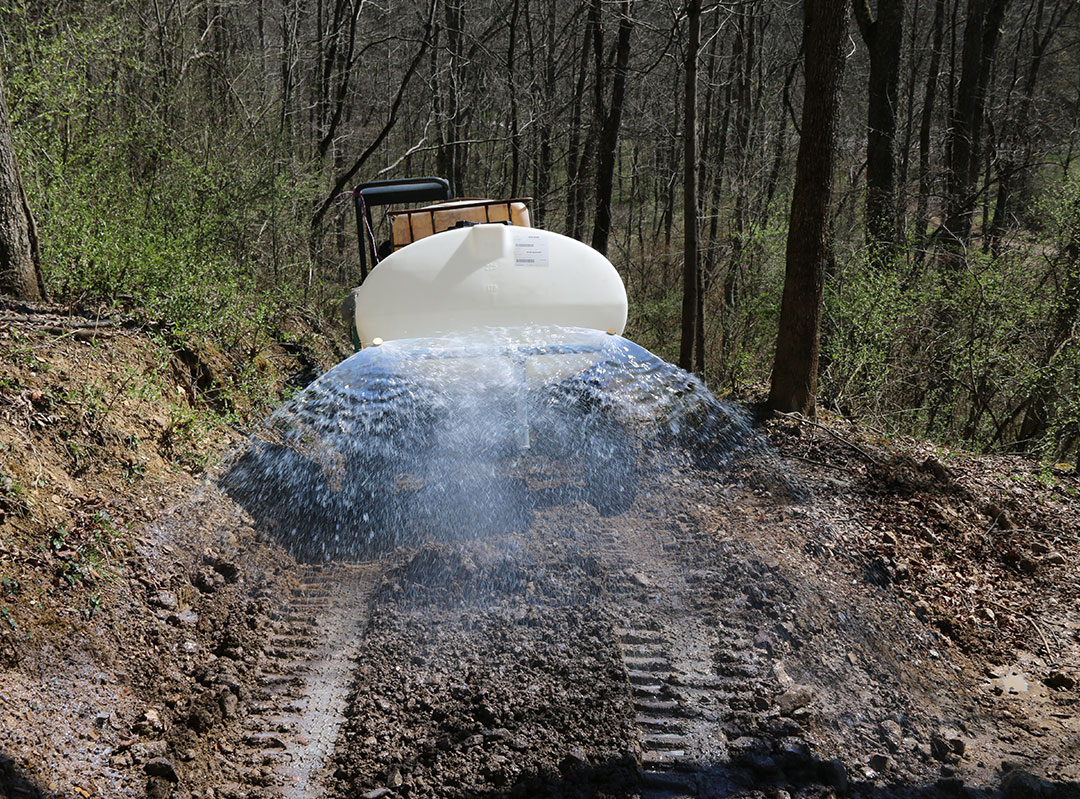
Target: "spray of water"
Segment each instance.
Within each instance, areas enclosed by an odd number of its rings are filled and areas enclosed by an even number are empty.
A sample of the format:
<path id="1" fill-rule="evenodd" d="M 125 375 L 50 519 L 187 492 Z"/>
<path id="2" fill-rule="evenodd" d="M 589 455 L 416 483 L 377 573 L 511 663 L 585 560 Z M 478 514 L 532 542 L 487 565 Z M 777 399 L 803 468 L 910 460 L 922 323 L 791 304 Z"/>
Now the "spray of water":
<path id="1" fill-rule="evenodd" d="M 673 460 L 716 469 L 761 446 L 741 410 L 715 399 L 697 379 L 621 337 L 590 330 L 534 327 L 490 330 L 452 337 L 395 341 L 361 351 L 322 376 L 275 413 L 222 472 L 221 486 L 250 513 L 256 524 L 283 542 L 300 559 L 368 559 L 397 546 L 460 539 L 527 529 L 536 506 L 559 503 L 586 503 L 602 516 L 622 513 L 632 505 L 645 470 L 673 467 Z"/>

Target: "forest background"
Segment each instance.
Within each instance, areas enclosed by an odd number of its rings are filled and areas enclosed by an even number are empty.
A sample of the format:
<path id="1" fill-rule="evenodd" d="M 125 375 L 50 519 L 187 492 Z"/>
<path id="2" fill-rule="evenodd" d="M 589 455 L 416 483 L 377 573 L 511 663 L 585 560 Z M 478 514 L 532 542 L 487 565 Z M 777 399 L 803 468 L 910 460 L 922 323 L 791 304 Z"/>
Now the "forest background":
<path id="1" fill-rule="evenodd" d="M 251 359 L 299 313 L 328 321 L 359 273 L 350 189 L 364 180 L 426 174 L 446 176 L 457 196 L 532 196 L 535 224 L 587 241 L 613 259 L 632 298 L 628 336 L 666 358 L 691 365 L 716 393 L 753 396 L 767 379 L 775 347 L 796 156 L 803 132 L 803 3 L 753 0 L 714 3 L 631 0 L 168 0 L 52 3 L 11 0 L 0 6 L 0 54 L 16 154 L 37 228 L 44 282 L 52 296 L 147 316 Z M 1080 35 L 1076 0 L 857 0 L 850 8 L 831 201 L 832 253 L 825 274 L 819 403 L 881 429 L 987 450 L 1027 452 L 1052 461 L 1080 454 Z M 691 238 L 698 257 L 683 259 Z"/>

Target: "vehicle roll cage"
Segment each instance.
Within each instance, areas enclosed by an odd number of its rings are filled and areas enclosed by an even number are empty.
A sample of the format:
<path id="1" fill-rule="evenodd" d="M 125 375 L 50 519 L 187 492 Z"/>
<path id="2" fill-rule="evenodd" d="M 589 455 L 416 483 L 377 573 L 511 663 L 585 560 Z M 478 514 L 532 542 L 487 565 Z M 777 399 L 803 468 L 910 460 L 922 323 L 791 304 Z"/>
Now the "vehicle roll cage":
<path id="1" fill-rule="evenodd" d="M 383 205 L 449 201 L 451 197 L 449 182 L 441 177 L 412 178 L 374 181 L 361 184 L 354 189 L 353 195 L 360 241 L 359 249 L 362 281 L 366 278 L 368 270 L 366 249 L 370 247 L 372 267 L 378 263 L 380 259 L 371 216 L 371 207 Z"/>

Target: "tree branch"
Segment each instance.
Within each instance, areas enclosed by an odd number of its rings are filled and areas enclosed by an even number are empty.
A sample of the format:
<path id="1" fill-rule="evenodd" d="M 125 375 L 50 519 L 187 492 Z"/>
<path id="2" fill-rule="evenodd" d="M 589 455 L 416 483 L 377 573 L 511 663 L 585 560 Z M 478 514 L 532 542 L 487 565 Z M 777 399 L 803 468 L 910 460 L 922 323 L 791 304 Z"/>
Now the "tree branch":
<path id="1" fill-rule="evenodd" d="M 312 216 L 310 233 L 313 244 L 327 212 L 333 205 L 335 200 L 352 181 L 361 168 L 379 148 L 396 123 L 398 112 L 411 79 L 431 44 L 431 33 L 438 0 L 431 0 L 424 36 L 420 46 L 403 77 L 397 93 L 392 103 L 387 120 L 377 136 L 350 167 L 335 180 L 334 187 Z"/>

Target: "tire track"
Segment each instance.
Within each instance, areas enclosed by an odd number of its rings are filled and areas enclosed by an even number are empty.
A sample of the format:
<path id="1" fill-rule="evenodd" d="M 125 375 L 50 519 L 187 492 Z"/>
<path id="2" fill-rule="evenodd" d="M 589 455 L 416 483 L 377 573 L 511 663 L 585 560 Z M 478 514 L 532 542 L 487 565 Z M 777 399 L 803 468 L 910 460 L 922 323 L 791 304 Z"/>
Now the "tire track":
<path id="1" fill-rule="evenodd" d="M 670 551 L 678 549 L 666 533 L 619 525 L 600 534 L 600 549 L 614 576 L 623 622 L 614 631 L 631 689 L 640 753 L 642 799 L 700 799 L 727 795 L 735 790 L 729 775 L 732 759 L 740 759 L 755 727 L 754 708 L 767 680 L 767 667 L 753 646 L 753 630 L 735 607 L 707 617 L 695 610 L 686 576 L 692 566 Z"/>
<path id="2" fill-rule="evenodd" d="M 245 719 L 243 740 L 249 751 L 243 762 L 252 764 L 243 776 L 246 796 L 270 799 L 297 799 L 318 795 L 325 786 L 327 768 L 343 723 L 356 659 L 367 628 L 373 592 L 382 568 L 371 564 L 325 564 L 305 567 L 269 642 L 253 695 L 250 715 Z"/>

